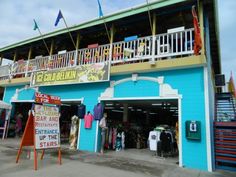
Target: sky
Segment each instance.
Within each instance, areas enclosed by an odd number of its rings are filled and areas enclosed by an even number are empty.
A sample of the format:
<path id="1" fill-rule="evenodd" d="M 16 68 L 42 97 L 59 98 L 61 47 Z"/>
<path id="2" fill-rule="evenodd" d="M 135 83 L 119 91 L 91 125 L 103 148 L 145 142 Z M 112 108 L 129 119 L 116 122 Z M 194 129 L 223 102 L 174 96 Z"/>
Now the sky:
<path id="1" fill-rule="evenodd" d="M 67 22 L 68 26 L 72 26 L 98 17 L 98 9 L 97 0 L 22 0 L 0 0 L 0 48 L 4 47 L 23 40 L 37 36 L 38 36 L 38 32 L 33 30 L 33 18 L 37 21 L 39 27 L 42 33 L 46 33 L 63 28 L 65 24 L 61 23 L 56 27 L 54 27 L 54 23 L 60 8 Z M 220 40 L 222 71 L 226 76 L 226 80 L 228 80 L 232 70 L 235 79 L 236 73 L 236 58 L 234 55 L 234 51 L 236 51 L 235 32 L 236 34 L 236 22 L 235 18 L 236 14 L 236 0 L 218 0 L 219 27 L 220 31 Z M 114 12 L 141 4 L 146 3 L 146 0 L 100 0 L 103 10 L 104 15 L 110 14 Z"/>

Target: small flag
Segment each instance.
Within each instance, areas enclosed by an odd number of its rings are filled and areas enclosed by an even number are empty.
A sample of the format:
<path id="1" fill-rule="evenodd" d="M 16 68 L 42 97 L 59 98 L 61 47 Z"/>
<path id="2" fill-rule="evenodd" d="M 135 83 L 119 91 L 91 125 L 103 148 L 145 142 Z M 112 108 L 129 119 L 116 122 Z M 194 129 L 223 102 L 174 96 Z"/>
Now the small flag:
<path id="1" fill-rule="evenodd" d="M 233 95 L 236 99 L 236 89 L 234 83 L 233 74 L 231 70 L 231 74 L 228 86 L 228 91 L 233 94 Z"/>
<path id="2" fill-rule="evenodd" d="M 33 30 L 39 29 L 38 28 L 38 26 L 35 20 L 36 19 L 33 19 L 34 23 L 34 27 Z"/>
<path id="3" fill-rule="evenodd" d="M 202 47 L 202 42 L 201 37 L 199 24 L 198 19 L 198 17 L 195 10 L 195 6 L 192 6 L 192 14 L 193 18 L 194 32 L 194 53 L 195 55 L 199 55 L 200 51 Z"/>
<path id="4" fill-rule="evenodd" d="M 101 1 L 97 0 L 99 8 L 99 17 L 102 17 L 103 15 L 103 13 L 100 2 Z"/>
<path id="5" fill-rule="evenodd" d="M 57 26 L 61 18 L 63 18 L 63 16 L 61 10 L 59 10 L 59 12 L 54 25 Z"/>

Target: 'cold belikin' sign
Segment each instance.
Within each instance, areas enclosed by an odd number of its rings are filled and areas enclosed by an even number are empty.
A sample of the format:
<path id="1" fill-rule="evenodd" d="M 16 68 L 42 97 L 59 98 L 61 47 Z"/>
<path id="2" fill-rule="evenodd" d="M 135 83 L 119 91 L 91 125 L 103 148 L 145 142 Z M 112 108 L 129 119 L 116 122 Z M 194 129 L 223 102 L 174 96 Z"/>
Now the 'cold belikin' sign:
<path id="1" fill-rule="evenodd" d="M 107 63 L 94 63 L 96 64 L 91 64 L 78 66 L 71 68 L 64 68 L 45 71 L 35 72 L 32 77 L 31 82 L 31 86 L 46 86 L 68 84 L 86 83 L 108 81 L 110 76 L 109 68 L 109 64 Z"/>
<path id="2" fill-rule="evenodd" d="M 40 149 L 55 148 L 60 147 L 60 135 L 59 122 L 59 118 L 60 116 L 58 107 L 50 106 L 39 105 L 35 105 L 35 145 L 36 149 Z"/>

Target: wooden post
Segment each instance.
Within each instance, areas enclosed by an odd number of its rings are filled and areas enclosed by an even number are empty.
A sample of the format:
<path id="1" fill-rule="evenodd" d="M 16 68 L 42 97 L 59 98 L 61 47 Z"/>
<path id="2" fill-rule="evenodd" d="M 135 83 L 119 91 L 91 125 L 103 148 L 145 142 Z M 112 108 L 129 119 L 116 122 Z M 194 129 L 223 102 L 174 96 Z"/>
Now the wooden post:
<path id="1" fill-rule="evenodd" d="M 155 34 L 156 36 L 156 15 L 157 14 L 153 13 L 152 28 L 152 57 L 150 63 L 151 65 L 155 64 L 155 53 L 156 45 L 155 47 L 156 42 L 155 44 L 156 39 Z"/>
<path id="2" fill-rule="evenodd" d="M 41 158 L 40 159 L 42 160 L 44 156 L 45 150 L 42 150 Z"/>
<path id="3" fill-rule="evenodd" d="M 13 61 L 14 63 L 16 61 L 17 57 L 17 50 L 15 50 Z"/>
<path id="4" fill-rule="evenodd" d="M 153 20 L 152 27 L 153 25 L 152 30 L 153 28 L 152 34 L 153 36 L 156 35 L 156 13 L 153 13 Z"/>
<path id="5" fill-rule="evenodd" d="M 1 53 L 0 58 L 0 67 L 2 65 L 3 59 L 3 55 Z"/>
<path id="6" fill-rule="evenodd" d="M 80 41 L 81 37 L 80 33 L 77 33 L 76 44 L 76 50 L 78 50 L 80 46 Z"/>
<path id="7" fill-rule="evenodd" d="M 109 63 L 110 61 L 109 68 L 111 65 L 112 60 L 112 56 L 113 50 L 112 52 L 113 48 L 113 44 L 112 46 L 114 38 L 114 25 L 113 23 L 110 31 L 110 45 L 109 58 Z"/>
<path id="8" fill-rule="evenodd" d="M 32 55 L 32 46 L 31 46 L 28 53 L 28 60 L 30 60 Z"/>
<path id="9" fill-rule="evenodd" d="M 52 39 L 50 47 L 50 51 L 49 55 L 51 56 L 53 54 L 54 50 L 54 40 Z"/>
<path id="10" fill-rule="evenodd" d="M 37 151 L 35 147 L 35 144 L 34 146 L 34 169 L 37 170 Z"/>
<path id="11" fill-rule="evenodd" d="M 201 54 L 205 54 L 205 47 L 204 32 L 204 26 L 203 11 L 203 3 L 202 1 L 198 1 L 199 5 L 198 4 L 199 10 L 198 8 L 199 17 L 200 31 L 201 35 L 202 45 Z"/>
<path id="12" fill-rule="evenodd" d="M 59 146 L 58 153 L 58 162 L 60 166 L 62 164 L 61 157 L 61 148 Z"/>

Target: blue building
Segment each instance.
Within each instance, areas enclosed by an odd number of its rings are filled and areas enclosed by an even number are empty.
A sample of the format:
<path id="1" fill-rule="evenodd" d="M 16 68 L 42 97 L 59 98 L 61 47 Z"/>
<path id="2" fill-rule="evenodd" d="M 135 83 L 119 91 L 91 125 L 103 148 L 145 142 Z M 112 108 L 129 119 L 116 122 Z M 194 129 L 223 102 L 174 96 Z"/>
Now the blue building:
<path id="1" fill-rule="evenodd" d="M 70 116 L 77 113 L 77 106 L 81 104 L 86 105 L 86 111 L 93 113 L 94 106 L 101 103 L 108 114 L 110 124 L 114 127 L 120 125 L 129 130 L 133 130 L 127 143 L 127 148 L 146 148 L 148 137 L 147 133 L 157 126 L 165 124 L 173 128 L 178 122 L 178 144 L 179 166 L 189 168 L 212 171 L 214 167 L 212 122 L 214 117 L 214 96 L 216 91 L 214 81 L 215 74 L 221 74 L 217 9 L 217 3 L 213 0 L 167 0 L 163 1 L 156 1 L 112 14 L 101 18 L 93 20 L 68 28 L 75 42 L 75 47 L 71 41 L 67 29 L 58 30 L 44 35 L 45 42 L 50 49 L 48 54 L 40 36 L 13 44 L 0 49 L 1 59 L 6 58 L 14 61 L 12 65 L 0 66 L 0 84 L 3 89 L 3 101 L 13 104 L 13 113 L 21 109 L 27 116 L 27 110 L 31 108 L 35 91 L 46 94 L 60 96 L 63 104 L 61 109 L 63 118 L 61 130 L 64 137 L 68 137 L 68 128 L 70 121 Z M 84 119 L 80 119 L 77 148 L 86 151 L 99 152 L 101 135 L 98 120 L 93 120 L 91 128 L 84 128 Z M 195 10 L 199 23 L 193 24 L 194 18 L 193 10 Z M 104 24 L 105 22 L 110 35 L 108 39 Z M 192 124 L 198 127 L 191 128 Z M 131 139 L 135 136 L 135 140 Z"/>

